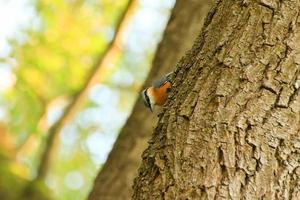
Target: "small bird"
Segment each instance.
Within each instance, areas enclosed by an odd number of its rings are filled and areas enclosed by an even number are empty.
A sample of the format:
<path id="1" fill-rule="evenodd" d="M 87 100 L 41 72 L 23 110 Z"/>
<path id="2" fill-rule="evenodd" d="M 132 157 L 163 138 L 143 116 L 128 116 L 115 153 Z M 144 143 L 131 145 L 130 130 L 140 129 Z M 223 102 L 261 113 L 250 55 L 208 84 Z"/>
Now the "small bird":
<path id="1" fill-rule="evenodd" d="M 172 72 L 165 75 L 159 80 L 157 80 L 152 82 L 152 86 L 147 88 L 143 90 L 141 95 L 142 95 L 143 100 L 146 107 L 150 108 L 151 112 L 153 112 L 155 104 L 156 105 L 162 106 L 165 102 L 171 89 L 172 84 L 170 80 L 170 76 L 171 76 L 173 72 Z"/>

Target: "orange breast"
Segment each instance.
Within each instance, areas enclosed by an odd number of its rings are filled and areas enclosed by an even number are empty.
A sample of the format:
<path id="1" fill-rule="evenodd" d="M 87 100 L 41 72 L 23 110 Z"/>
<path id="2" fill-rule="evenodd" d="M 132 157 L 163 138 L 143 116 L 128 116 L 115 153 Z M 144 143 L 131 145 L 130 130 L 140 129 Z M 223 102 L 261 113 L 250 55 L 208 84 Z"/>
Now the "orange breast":
<path id="1" fill-rule="evenodd" d="M 154 92 L 155 100 L 157 105 L 163 105 L 165 102 L 168 96 L 168 89 L 171 88 L 171 83 L 169 82 L 167 82 L 159 88 L 155 88 L 153 92 Z"/>

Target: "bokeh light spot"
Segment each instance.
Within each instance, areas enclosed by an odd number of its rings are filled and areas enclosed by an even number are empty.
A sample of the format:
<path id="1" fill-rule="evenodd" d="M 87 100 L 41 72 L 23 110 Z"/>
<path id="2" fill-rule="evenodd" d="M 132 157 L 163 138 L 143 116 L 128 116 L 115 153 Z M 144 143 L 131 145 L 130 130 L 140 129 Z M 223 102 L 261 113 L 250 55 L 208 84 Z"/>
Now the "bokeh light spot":
<path id="1" fill-rule="evenodd" d="M 67 187 L 73 190 L 77 190 L 81 188 L 82 187 L 84 183 L 84 179 L 81 173 L 77 171 L 72 171 L 68 173 L 67 174 L 65 177 L 64 182 Z"/>

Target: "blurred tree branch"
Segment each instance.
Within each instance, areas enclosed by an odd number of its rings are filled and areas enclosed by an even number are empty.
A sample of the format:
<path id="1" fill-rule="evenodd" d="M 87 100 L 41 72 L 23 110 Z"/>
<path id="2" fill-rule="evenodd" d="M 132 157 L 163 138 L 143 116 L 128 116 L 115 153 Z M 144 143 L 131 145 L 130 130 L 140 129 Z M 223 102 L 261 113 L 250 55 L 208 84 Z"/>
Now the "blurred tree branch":
<path id="1" fill-rule="evenodd" d="M 40 179 L 44 178 L 47 173 L 51 158 L 51 154 L 52 154 L 56 137 L 64 126 L 66 124 L 72 120 L 74 116 L 81 107 L 85 101 L 87 93 L 91 87 L 97 83 L 102 81 L 106 74 L 108 67 L 107 63 L 110 61 L 119 50 L 122 43 L 121 40 L 121 36 L 124 29 L 127 25 L 129 19 L 135 6 L 135 0 L 129 0 L 126 6 L 117 23 L 114 36 L 111 42 L 107 46 L 106 48 L 96 61 L 84 86 L 80 91 L 74 95 L 70 103 L 56 123 L 51 126 L 48 131 L 46 143 L 43 152 L 42 151 L 40 163 L 38 167 L 36 179 Z"/>

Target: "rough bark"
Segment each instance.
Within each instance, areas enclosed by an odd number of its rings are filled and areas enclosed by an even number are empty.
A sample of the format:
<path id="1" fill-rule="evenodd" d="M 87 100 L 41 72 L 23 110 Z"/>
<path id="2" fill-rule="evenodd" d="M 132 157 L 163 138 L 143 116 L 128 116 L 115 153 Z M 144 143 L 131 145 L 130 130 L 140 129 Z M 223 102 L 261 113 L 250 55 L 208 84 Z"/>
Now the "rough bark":
<path id="1" fill-rule="evenodd" d="M 131 115 L 128 119 L 126 124 L 122 130 L 105 164 L 95 180 L 94 186 L 89 196 L 89 200 L 106 200 L 104 199 L 123 200 L 130 199 L 132 195 L 132 186 L 134 177 L 136 177 L 138 168 L 141 161 L 140 157 L 147 144 L 153 129 L 157 121 L 157 116 L 152 114 L 143 104 L 140 97 L 134 107 Z M 191 0 L 177 0 L 176 4 L 173 10 L 162 40 L 159 46 L 153 62 L 153 66 L 144 86 L 149 86 L 153 80 L 173 70 L 176 63 L 192 45 L 201 29 L 204 17 L 206 15 L 211 4 L 210 0 L 195 1 Z"/>
<path id="2" fill-rule="evenodd" d="M 160 117 L 149 146 L 143 154 L 143 161 L 134 184 L 134 192 L 133 199 L 139 200 L 164 199 L 245 199 L 249 200 L 258 199 L 289 199 L 298 200 L 300 196 L 300 60 L 300 19 L 299 15 L 300 5 L 300 0 L 263 0 L 259 1 L 219 0 L 215 4 L 207 18 L 201 33 L 192 49 L 179 63 L 174 80 L 174 86 L 167 103 L 166 109 Z"/>

